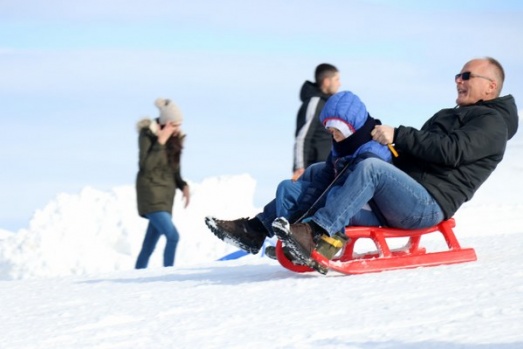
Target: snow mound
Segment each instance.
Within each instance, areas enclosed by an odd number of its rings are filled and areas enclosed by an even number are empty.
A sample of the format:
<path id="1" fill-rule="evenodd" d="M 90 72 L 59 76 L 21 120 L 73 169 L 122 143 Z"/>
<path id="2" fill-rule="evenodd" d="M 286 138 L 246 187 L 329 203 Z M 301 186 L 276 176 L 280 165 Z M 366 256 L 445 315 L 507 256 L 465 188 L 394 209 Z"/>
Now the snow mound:
<path id="1" fill-rule="evenodd" d="M 140 248 L 148 221 L 138 216 L 134 186 L 121 186 L 106 192 L 87 187 L 77 194 L 60 194 L 43 208 L 35 213 L 27 229 L 21 229 L 17 233 L 3 232 L 0 236 L 0 279 L 23 279 L 72 275 L 81 275 L 133 269 L 136 257 Z M 185 265 L 215 260 L 235 250 L 232 246 L 225 244 L 211 234 L 204 223 L 204 216 L 213 215 L 222 218 L 236 218 L 240 215 L 249 216 L 258 212 L 253 203 L 256 182 L 249 174 L 204 179 L 201 183 L 189 183 L 191 190 L 191 200 L 188 207 L 184 209 L 181 192 L 177 191 L 173 212 L 173 220 L 181 236 L 177 251 L 175 266 Z M 162 254 L 165 241 L 162 236 L 150 261 L 149 267 L 161 267 Z"/>

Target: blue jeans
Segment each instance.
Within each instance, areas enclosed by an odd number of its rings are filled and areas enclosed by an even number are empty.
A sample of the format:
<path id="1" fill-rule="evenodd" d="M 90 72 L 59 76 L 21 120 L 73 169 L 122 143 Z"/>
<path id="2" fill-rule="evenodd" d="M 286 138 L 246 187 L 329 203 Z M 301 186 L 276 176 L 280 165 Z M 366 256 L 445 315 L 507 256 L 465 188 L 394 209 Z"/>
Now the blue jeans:
<path id="1" fill-rule="evenodd" d="M 256 216 L 263 224 L 267 228 L 270 238 L 274 235 L 272 231 L 272 222 L 278 217 L 284 217 L 292 223 L 302 216 L 314 203 L 320 196 L 330 183 L 333 178 L 324 178 L 322 170 L 326 163 L 321 162 L 309 166 L 297 181 L 285 180 L 278 185 L 276 193 L 276 198 L 270 202 L 264 207 L 263 212 Z M 320 203 L 314 206 L 319 207 Z"/>
<path id="2" fill-rule="evenodd" d="M 367 158 L 357 164 L 334 184 L 315 206 L 308 217 L 332 235 L 348 226 L 377 226 L 382 225 L 376 214 L 365 206 L 372 198 L 390 227 L 409 229 L 429 227 L 442 221 L 444 216 L 440 206 L 421 184 L 393 165 L 377 158 Z M 275 218 L 282 216 L 291 220 L 306 212 L 299 198 L 307 197 L 307 206 L 314 197 L 315 201 L 322 194 L 307 192 L 309 188 L 324 164 L 320 163 L 309 167 L 301 178 L 297 182 L 287 181 L 280 182 L 275 199 L 265 206 L 263 212 L 257 216 L 270 231 L 272 222 Z"/>
<path id="3" fill-rule="evenodd" d="M 172 217 L 170 213 L 163 211 L 157 211 L 145 215 L 149 221 L 142 247 L 137 259 L 135 269 L 142 269 L 147 267 L 149 259 L 152 254 L 159 239 L 162 234 L 166 236 L 166 243 L 163 258 L 163 265 L 166 267 L 173 266 L 174 262 L 176 249 L 179 239 L 179 234 L 172 221 Z"/>

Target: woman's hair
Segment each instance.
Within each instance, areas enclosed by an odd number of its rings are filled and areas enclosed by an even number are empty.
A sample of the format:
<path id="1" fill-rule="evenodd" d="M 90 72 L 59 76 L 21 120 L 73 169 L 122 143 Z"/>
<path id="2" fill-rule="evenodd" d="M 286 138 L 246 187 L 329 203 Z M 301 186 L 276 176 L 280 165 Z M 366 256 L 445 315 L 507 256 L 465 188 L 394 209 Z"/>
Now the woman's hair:
<path id="1" fill-rule="evenodd" d="M 171 166 L 174 170 L 178 168 L 179 164 L 180 164 L 181 152 L 183 148 L 183 136 L 175 136 L 169 138 L 165 145 L 168 161 Z"/>

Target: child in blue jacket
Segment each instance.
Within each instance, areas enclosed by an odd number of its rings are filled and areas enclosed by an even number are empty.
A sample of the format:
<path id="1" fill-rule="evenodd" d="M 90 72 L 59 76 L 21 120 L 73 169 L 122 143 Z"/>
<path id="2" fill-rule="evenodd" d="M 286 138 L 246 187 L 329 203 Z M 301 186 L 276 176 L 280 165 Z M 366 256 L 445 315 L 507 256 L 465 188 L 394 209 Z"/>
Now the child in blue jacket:
<path id="1" fill-rule="evenodd" d="M 220 239 L 253 254 L 257 253 L 263 245 L 265 238 L 275 236 L 271 225 L 277 217 L 283 217 L 292 222 L 300 221 L 311 215 L 322 206 L 328 196 L 336 192 L 343 184 L 350 173 L 352 167 L 365 158 L 374 157 L 391 163 L 391 153 L 387 147 L 373 140 L 370 133 L 380 121 L 371 117 L 362 101 L 356 95 L 349 91 L 342 91 L 329 98 L 320 115 L 321 121 L 333 137 L 332 148 L 327 161 L 310 165 L 298 180 L 284 180 L 278 186 L 275 199 L 268 203 L 261 212 L 252 219 L 242 218 L 230 221 L 219 220 L 212 217 L 206 217 L 206 223 L 212 232 Z M 371 209 L 367 207 L 369 214 L 374 214 Z"/>

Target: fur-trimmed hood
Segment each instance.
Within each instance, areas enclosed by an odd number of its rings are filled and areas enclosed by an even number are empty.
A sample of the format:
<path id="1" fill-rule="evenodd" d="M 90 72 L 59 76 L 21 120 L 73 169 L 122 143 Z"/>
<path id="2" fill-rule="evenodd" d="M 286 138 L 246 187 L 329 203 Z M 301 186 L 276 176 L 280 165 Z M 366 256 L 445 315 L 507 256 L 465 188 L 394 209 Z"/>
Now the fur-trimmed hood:
<path id="1" fill-rule="evenodd" d="M 148 118 L 144 118 L 137 122 L 136 127 L 138 132 L 140 132 L 144 129 L 150 129 L 150 130 L 153 134 L 157 135 L 160 127 L 158 121 L 153 119 Z"/>

